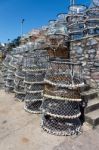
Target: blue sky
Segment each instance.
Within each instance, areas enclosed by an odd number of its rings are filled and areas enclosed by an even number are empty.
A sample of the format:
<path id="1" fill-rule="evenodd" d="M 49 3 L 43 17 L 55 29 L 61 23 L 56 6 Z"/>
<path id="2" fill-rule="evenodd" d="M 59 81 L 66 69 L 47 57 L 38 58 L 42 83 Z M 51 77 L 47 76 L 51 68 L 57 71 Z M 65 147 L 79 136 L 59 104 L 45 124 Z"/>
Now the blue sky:
<path id="1" fill-rule="evenodd" d="M 25 20 L 23 28 L 23 32 L 26 33 L 34 28 L 38 28 L 42 26 L 43 25 L 47 25 L 49 20 L 51 19 L 55 19 L 57 14 L 62 12 L 64 13 L 68 11 L 68 7 L 70 3 L 70 0 L 0 0 L 0 42 L 7 42 L 8 39 L 12 40 L 21 34 L 21 19 L 23 19 L 24 17 Z M 88 6 L 90 4 L 91 0 L 74 0 L 77 2 L 75 3 L 83 4 Z"/>

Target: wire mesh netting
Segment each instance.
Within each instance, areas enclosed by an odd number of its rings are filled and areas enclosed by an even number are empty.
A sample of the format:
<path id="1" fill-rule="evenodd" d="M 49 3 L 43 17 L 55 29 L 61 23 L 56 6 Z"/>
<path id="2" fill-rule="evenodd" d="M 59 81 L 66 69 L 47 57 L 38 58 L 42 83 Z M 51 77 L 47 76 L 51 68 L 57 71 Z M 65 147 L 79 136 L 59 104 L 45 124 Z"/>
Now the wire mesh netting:
<path id="1" fill-rule="evenodd" d="M 78 64 L 69 62 L 69 60 L 57 59 L 53 61 L 51 61 L 51 63 L 50 67 L 47 71 L 46 73 L 45 80 L 43 80 L 47 83 L 60 87 L 69 87 L 74 88 L 72 87 L 76 88 L 75 87 L 83 86 L 84 84 L 82 75 L 81 64 Z"/>
<path id="2" fill-rule="evenodd" d="M 17 68 L 15 74 L 14 85 L 15 99 L 16 100 L 20 101 L 24 101 L 25 96 L 26 94 L 24 80 L 25 76 L 25 72 L 22 70 L 23 58 L 25 58 L 21 55 L 19 55 L 18 63 L 17 64 Z"/>
<path id="3" fill-rule="evenodd" d="M 41 83 L 37 82 L 39 83 L 36 83 L 32 84 L 34 83 L 30 84 L 26 84 L 26 91 L 29 93 L 38 92 L 38 91 L 42 92 L 44 88 L 44 83 Z"/>
<path id="4" fill-rule="evenodd" d="M 4 79 L 5 87 L 5 91 L 10 92 L 15 92 L 15 99 L 20 101 L 24 101 L 24 108 L 27 112 L 32 113 L 42 113 L 41 124 L 42 128 L 49 133 L 57 135 L 70 135 L 77 134 L 81 133 L 81 121 L 80 119 L 81 115 L 81 111 L 80 107 L 84 104 L 82 98 L 80 94 L 81 90 L 84 90 L 84 81 L 82 73 L 82 66 L 81 62 L 83 62 L 83 74 L 87 75 L 88 74 L 94 78 L 99 79 L 98 75 L 99 69 L 98 55 L 99 41 L 98 37 L 99 33 L 99 6 L 93 6 L 88 9 L 83 5 L 73 5 L 69 7 L 68 15 L 62 13 L 58 15 L 56 20 L 50 20 L 48 26 L 43 26 L 41 29 L 33 30 L 25 36 L 20 39 L 20 45 L 12 50 L 11 54 L 8 54 L 3 62 L 2 75 Z M 69 59 L 73 56 L 72 60 L 75 60 L 73 62 Z M 77 61 L 81 63 L 73 63 Z"/>
<path id="5" fill-rule="evenodd" d="M 74 88 L 60 87 L 54 86 L 47 84 L 45 84 L 44 92 L 44 96 L 47 98 L 51 98 L 63 100 L 77 101 L 81 101 L 80 93 L 80 89 L 79 88 L 73 89 Z"/>
<path id="6" fill-rule="evenodd" d="M 43 112 L 45 113 L 43 114 L 47 114 L 50 115 L 54 117 L 63 118 L 67 118 L 71 119 L 79 117 L 81 115 L 79 105 L 81 103 L 72 101 L 64 101 L 66 100 L 61 101 L 60 99 L 55 100 L 57 99 L 53 99 L 49 98 L 50 99 L 45 99 L 45 100 L 42 105 L 41 107 Z"/>
<path id="7" fill-rule="evenodd" d="M 41 113 L 40 107 L 42 103 L 43 98 L 43 94 L 41 93 L 43 93 L 44 85 L 44 79 L 45 75 L 48 65 L 48 55 L 46 50 L 35 50 L 33 53 L 26 56 L 24 58 L 23 70 L 27 71 L 26 72 L 25 79 L 24 79 L 26 94 L 25 98 L 25 102 L 24 109 L 29 112 L 32 113 Z"/>
<path id="8" fill-rule="evenodd" d="M 18 61 L 16 60 L 15 62 L 14 56 L 9 54 L 10 55 L 7 55 L 3 63 L 4 66 L 2 66 L 6 68 L 4 69 L 2 69 L 2 74 L 4 78 L 5 84 L 5 91 L 8 92 L 13 92 L 14 88 L 14 83 L 15 73 L 16 67 L 15 69 L 14 63 Z"/>
<path id="9" fill-rule="evenodd" d="M 57 59 L 56 59 L 52 61 L 51 60 L 50 65 L 48 71 L 47 70 L 44 82 L 45 80 L 45 85 L 43 95 L 44 93 L 44 98 L 43 102 L 41 106 L 42 114 L 43 112 L 42 118 L 41 125 L 43 129 L 49 133 L 57 135 L 68 135 L 77 134 L 81 132 L 81 125 L 80 120 L 79 118 L 81 114 L 80 109 L 81 96 L 80 95 L 80 87 L 81 89 L 84 85 L 83 76 L 82 78 L 81 64 L 70 62 L 69 60 Z"/>
<path id="10" fill-rule="evenodd" d="M 81 131 L 81 124 L 79 119 L 78 118 L 74 119 L 66 119 L 56 118 L 49 115 L 45 115 L 43 116 L 42 117 L 43 122 L 42 120 L 41 124 L 41 127 L 46 131 L 51 134 L 60 135 L 66 136 L 69 135 L 79 134 Z"/>
<path id="11" fill-rule="evenodd" d="M 40 109 L 42 102 L 43 101 L 27 101 L 29 102 L 25 101 L 24 109 L 28 112 L 31 113 L 36 114 L 41 113 L 41 109 Z"/>

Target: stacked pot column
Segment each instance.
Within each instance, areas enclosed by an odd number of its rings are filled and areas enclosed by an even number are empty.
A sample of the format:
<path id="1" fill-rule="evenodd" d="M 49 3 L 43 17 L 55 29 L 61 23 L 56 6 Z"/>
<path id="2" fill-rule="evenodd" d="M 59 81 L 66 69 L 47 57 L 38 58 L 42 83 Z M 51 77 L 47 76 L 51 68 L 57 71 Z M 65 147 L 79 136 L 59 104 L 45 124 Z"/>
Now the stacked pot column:
<path id="1" fill-rule="evenodd" d="M 42 121 L 41 125 L 43 129 L 49 133 L 57 135 L 69 135 L 78 134 L 80 131 L 81 133 L 81 125 L 79 117 L 81 115 L 79 106 L 81 101 L 80 94 L 80 87 L 83 86 L 84 86 L 83 80 L 81 76 L 81 68 L 80 64 L 76 64 L 69 62 L 68 62 L 65 60 L 56 59 L 56 60 L 50 62 L 51 65 L 49 69 L 46 74 L 45 80 L 44 80 L 46 84 L 45 83 L 44 96 L 44 100 L 42 106 L 42 110 L 43 114 L 42 117 Z"/>
<path id="2" fill-rule="evenodd" d="M 87 62 L 86 67 L 90 69 L 90 77 L 93 81 L 94 79 L 94 86 L 98 86 L 99 89 L 99 7 L 98 5 L 96 6 L 93 4 L 87 11 L 86 13 L 88 17 L 86 21 L 87 31 L 86 49 L 88 58 L 87 57 Z"/>
<path id="3" fill-rule="evenodd" d="M 11 56 L 9 53 L 7 56 L 6 54 L 6 57 L 3 62 L 2 65 L 2 70 L 1 68 L 2 75 L 4 82 L 4 87 L 5 87 L 7 75 L 8 68 L 9 66 L 9 62 L 10 62 L 12 57 Z"/>
<path id="4" fill-rule="evenodd" d="M 80 62 L 82 63 L 83 71 L 83 75 L 86 80 L 87 83 L 88 81 L 88 84 L 92 84 L 90 83 L 90 79 L 92 79 L 94 84 L 90 85 L 96 87 L 96 81 L 98 84 L 99 79 L 98 78 L 98 74 L 99 70 L 98 68 L 99 50 L 99 29 L 99 7 L 97 6 L 92 5 L 92 7 L 86 9 L 84 6 L 74 6 L 70 7 L 70 12 L 66 19 L 67 21 L 68 26 L 68 30 L 70 37 L 70 58 L 75 62 Z M 82 12 L 81 10 L 82 8 Z"/>
<path id="5" fill-rule="evenodd" d="M 69 45 L 67 32 L 66 23 L 66 14 L 60 14 L 59 13 L 58 18 L 57 20 L 50 20 L 49 23 L 47 34 L 47 45 L 46 50 L 47 48 L 49 56 L 52 60 L 52 58 L 60 58 L 69 59 L 69 54 L 68 47 Z"/>
<path id="6" fill-rule="evenodd" d="M 14 84 L 15 84 L 14 88 L 15 96 L 16 100 L 20 101 L 24 101 L 25 95 L 26 94 L 24 81 L 25 75 L 25 71 L 23 71 L 23 67 L 24 63 L 23 65 L 24 54 L 25 56 L 27 52 L 28 53 L 33 50 L 33 42 L 29 42 L 27 43 L 26 43 L 18 47 L 14 48 L 13 52 L 16 53 L 17 59 L 18 57 L 18 60 L 16 68 L 15 77 Z"/>
<path id="7" fill-rule="evenodd" d="M 86 7 L 81 5 L 72 5 L 74 6 L 70 6 L 69 11 L 69 12 L 66 18 L 67 24 L 67 29 L 69 34 L 70 40 L 70 57 L 73 61 L 74 62 L 79 62 L 77 63 L 81 62 L 83 66 L 83 68 L 86 64 L 86 57 L 85 44 L 86 40 L 85 38 L 87 34 L 86 21 L 87 17 L 85 11 L 86 13 Z M 89 72 L 87 69 L 87 74 L 89 74 Z"/>
<path id="8" fill-rule="evenodd" d="M 15 78 L 14 82 L 15 84 L 14 88 L 15 96 L 16 100 L 20 101 L 24 101 L 25 95 L 25 87 L 24 83 L 25 73 L 22 69 L 23 60 L 23 56 L 22 55 L 18 55 L 20 56 L 17 58 L 19 58 L 16 71 L 15 74 Z"/>
<path id="9" fill-rule="evenodd" d="M 47 59 L 46 54 L 47 54 L 45 50 L 35 50 L 35 51 L 24 58 L 24 68 L 23 68 L 26 73 L 25 79 L 24 82 L 26 86 L 26 91 L 25 102 L 24 109 L 29 112 L 32 113 L 39 113 L 41 112 L 40 109 L 42 103 L 43 97 L 42 92 L 43 94 L 44 84 L 44 79 L 46 71 Z"/>
<path id="10" fill-rule="evenodd" d="M 48 32 L 48 40 L 50 44 L 48 45 L 50 45 L 48 50 L 50 55 L 50 66 L 46 74 L 45 80 L 44 99 L 43 103 L 42 104 L 42 120 L 41 125 L 44 130 L 52 134 L 61 135 L 71 135 L 80 132 L 80 128 L 81 126 L 79 118 L 80 114 L 79 102 L 81 101 L 79 87 L 84 85 L 84 84 L 81 78 L 80 70 L 79 65 L 75 64 L 70 63 L 68 59 L 67 61 L 66 58 L 69 59 L 68 48 L 69 45 L 67 32 L 66 25 L 66 15 L 65 15 L 64 19 L 60 17 L 58 19 L 60 20 L 54 21 L 50 21 L 50 24 Z M 52 49 L 53 54 L 52 56 L 51 53 L 52 55 L 51 51 Z M 66 59 L 64 61 L 63 57 L 64 58 Z M 61 52 L 61 56 L 60 54 L 60 50 Z M 76 69 L 76 65 L 78 69 Z M 62 50 L 60 49 L 65 50 L 61 51 Z"/>
<path id="11" fill-rule="evenodd" d="M 18 59 L 16 59 L 15 55 L 10 55 L 9 60 L 7 59 L 8 57 L 8 55 L 4 62 L 5 70 L 7 69 L 7 71 L 5 73 L 5 78 L 4 76 L 5 80 L 4 78 L 5 82 L 5 91 L 8 92 L 13 92 L 14 90 L 14 81 L 16 68 L 16 64 Z"/>
<path id="12" fill-rule="evenodd" d="M 26 93 L 24 109 L 29 112 L 32 113 L 39 113 L 41 112 L 40 107 L 41 106 L 43 97 L 42 94 L 44 87 L 44 79 L 47 67 L 48 61 L 48 57 L 47 52 L 48 51 L 44 50 L 46 46 L 46 39 L 45 35 L 47 28 L 45 27 L 41 28 L 43 29 L 37 30 L 33 30 L 30 35 L 31 41 L 34 42 L 34 47 L 32 52 L 28 53 L 29 54 L 25 57 L 24 58 L 24 64 L 23 69 L 26 73 L 26 75 L 24 81 L 26 88 Z"/>

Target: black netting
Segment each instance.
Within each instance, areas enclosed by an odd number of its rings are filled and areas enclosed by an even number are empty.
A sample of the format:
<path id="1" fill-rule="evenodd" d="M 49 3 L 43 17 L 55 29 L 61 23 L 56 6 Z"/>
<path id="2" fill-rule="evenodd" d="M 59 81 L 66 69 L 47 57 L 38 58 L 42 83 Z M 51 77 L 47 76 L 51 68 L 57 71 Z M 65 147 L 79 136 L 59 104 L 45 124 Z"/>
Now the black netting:
<path id="1" fill-rule="evenodd" d="M 15 72 L 15 76 L 20 78 L 24 78 L 25 76 L 25 72 L 23 71 L 21 70 L 23 69 L 19 69 Z"/>
<path id="2" fill-rule="evenodd" d="M 64 118 L 69 118 L 73 119 L 71 118 L 76 118 L 80 116 L 81 115 L 79 105 L 79 101 L 78 103 L 76 102 L 68 101 L 64 101 L 52 99 L 45 99 L 45 101 L 43 103 L 41 109 L 42 107 L 42 111 L 46 114 L 49 114 L 55 117 Z"/>
<path id="3" fill-rule="evenodd" d="M 5 67 L 9 67 L 9 62 L 11 61 L 12 57 L 11 55 L 7 55 L 3 62 L 3 64 Z"/>
<path id="4" fill-rule="evenodd" d="M 42 70 L 40 71 L 45 70 L 46 70 L 47 66 L 48 57 L 47 52 L 46 50 L 36 50 L 32 53 L 27 54 L 29 55 L 24 56 L 23 63 L 23 68 L 22 66 L 23 70 L 25 70 L 27 72 L 32 72 L 30 71 L 36 72 Z"/>
<path id="5" fill-rule="evenodd" d="M 51 134 L 60 135 L 65 135 L 63 136 L 78 134 L 81 132 L 81 124 L 79 119 L 78 118 L 74 119 L 67 119 L 55 118 L 51 116 L 47 115 L 44 115 L 42 118 L 43 121 L 42 121 L 41 125 L 44 130 Z"/>
<path id="6" fill-rule="evenodd" d="M 40 107 L 42 103 L 42 101 L 27 101 L 29 102 L 25 101 L 24 109 L 30 113 L 41 113 Z"/>
<path id="7" fill-rule="evenodd" d="M 14 88 L 14 81 L 12 80 L 6 80 L 5 85 L 6 87 L 10 87 Z"/>
<path id="8" fill-rule="evenodd" d="M 43 96 L 42 95 L 44 87 L 44 79 L 47 67 L 48 67 L 48 58 L 47 51 L 45 50 L 34 50 L 34 52 L 29 54 L 24 57 L 23 65 L 22 69 L 26 71 L 24 80 L 26 93 L 25 100 L 25 106 L 24 106 L 27 111 L 31 113 L 40 113 L 41 111 L 40 112 L 40 107 L 42 103 Z M 39 44 L 41 43 L 37 43 Z M 35 46 L 37 46 L 36 44 Z M 40 46 L 42 45 L 38 45 Z"/>
<path id="9" fill-rule="evenodd" d="M 81 64 L 75 64 L 70 62 L 66 62 L 65 60 L 65 62 L 60 60 L 56 60 L 51 62 L 51 67 L 47 70 L 45 78 L 45 82 L 59 87 L 59 86 L 62 87 L 73 87 L 76 86 L 74 87 L 79 86 L 77 87 L 81 86 L 85 85 L 83 83 L 83 79 L 81 73 Z"/>
<path id="10" fill-rule="evenodd" d="M 33 92 L 35 93 L 27 93 L 25 99 L 25 101 L 37 101 L 41 99 L 42 99 L 42 92 L 35 92 L 37 93 Z"/>
<path id="11" fill-rule="evenodd" d="M 10 62 L 9 63 L 10 66 L 14 68 L 17 68 L 17 65 L 19 61 L 19 55 L 13 55 L 13 56 Z"/>
<path id="12" fill-rule="evenodd" d="M 40 71 L 38 72 L 34 72 L 36 73 L 31 72 L 33 73 L 27 72 L 26 74 L 24 82 L 27 83 L 32 84 L 38 82 L 43 82 L 44 80 L 45 75 L 45 71 Z"/>
<path id="13" fill-rule="evenodd" d="M 45 85 L 44 92 L 44 96 L 47 97 L 58 99 L 61 98 L 59 99 L 64 99 L 65 100 L 66 99 L 72 101 L 81 101 L 80 93 L 80 89 L 78 88 L 75 89 L 71 88 L 70 89 L 66 87 L 58 87 L 54 85 L 46 84 Z"/>
<path id="14" fill-rule="evenodd" d="M 99 18 L 99 7 L 91 7 L 93 8 L 89 8 L 86 13 L 87 13 L 87 17 L 88 16 L 91 18 Z"/>
<path id="15" fill-rule="evenodd" d="M 16 77 L 15 76 L 14 82 L 16 86 L 24 87 L 25 89 L 24 79 Z"/>
<path id="16" fill-rule="evenodd" d="M 20 101 L 24 101 L 25 95 L 26 94 L 20 94 L 22 93 L 18 94 L 20 93 L 15 93 L 15 100 Z"/>
<path id="17" fill-rule="evenodd" d="M 31 94 L 34 90 L 34 92 L 37 91 L 43 91 L 44 87 L 44 84 L 36 83 L 34 84 L 30 84 L 32 85 L 28 84 L 26 86 L 26 91 L 30 93 L 31 91 Z"/>
<path id="18" fill-rule="evenodd" d="M 80 100 L 81 102 L 80 91 L 81 89 L 84 85 L 83 76 L 82 78 L 81 64 L 74 63 L 66 60 L 58 59 L 56 59 L 50 62 L 50 66 L 47 72 L 46 73 L 45 79 L 44 94 L 44 98 L 41 108 L 43 114 L 42 121 L 42 128 L 48 132 L 49 133 L 57 135 L 69 135 L 76 134 L 80 133 L 81 129 L 81 124 L 79 118 L 81 114 L 80 109 Z"/>
<path id="19" fill-rule="evenodd" d="M 24 87 L 17 85 L 19 86 L 14 86 L 14 89 L 15 93 L 24 94 L 25 94 L 25 92 Z"/>
<path id="20" fill-rule="evenodd" d="M 14 88 L 10 86 L 5 86 L 5 92 L 11 93 L 15 92 L 13 90 Z"/>
<path id="21" fill-rule="evenodd" d="M 20 101 L 24 101 L 26 93 L 25 88 L 24 80 L 25 76 L 25 72 L 22 70 L 23 56 L 22 55 L 20 56 L 19 54 L 19 57 L 18 62 L 16 66 L 17 66 L 16 69 L 14 83 L 15 84 L 14 88 L 15 96 L 16 100 Z"/>

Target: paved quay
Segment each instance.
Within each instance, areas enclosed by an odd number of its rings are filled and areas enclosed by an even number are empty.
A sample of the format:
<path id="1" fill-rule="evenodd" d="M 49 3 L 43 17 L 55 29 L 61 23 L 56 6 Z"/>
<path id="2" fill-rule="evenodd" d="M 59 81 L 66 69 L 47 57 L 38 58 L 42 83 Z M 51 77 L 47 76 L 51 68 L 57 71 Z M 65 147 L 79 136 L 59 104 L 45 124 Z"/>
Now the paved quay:
<path id="1" fill-rule="evenodd" d="M 97 126 L 97 128 L 93 130 L 92 131 L 91 127 L 86 124 L 84 125 L 82 134 L 78 136 L 67 137 L 50 135 L 43 131 L 40 127 L 40 115 L 36 115 L 30 114 L 24 111 L 23 106 L 24 106 L 24 102 L 19 102 L 15 101 L 14 96 L 14 94 L 9 94 L 4 92 L 4 90 L 0 90 L 0 137 L 0 150 L 99 150 L 99 126 Z"/>

